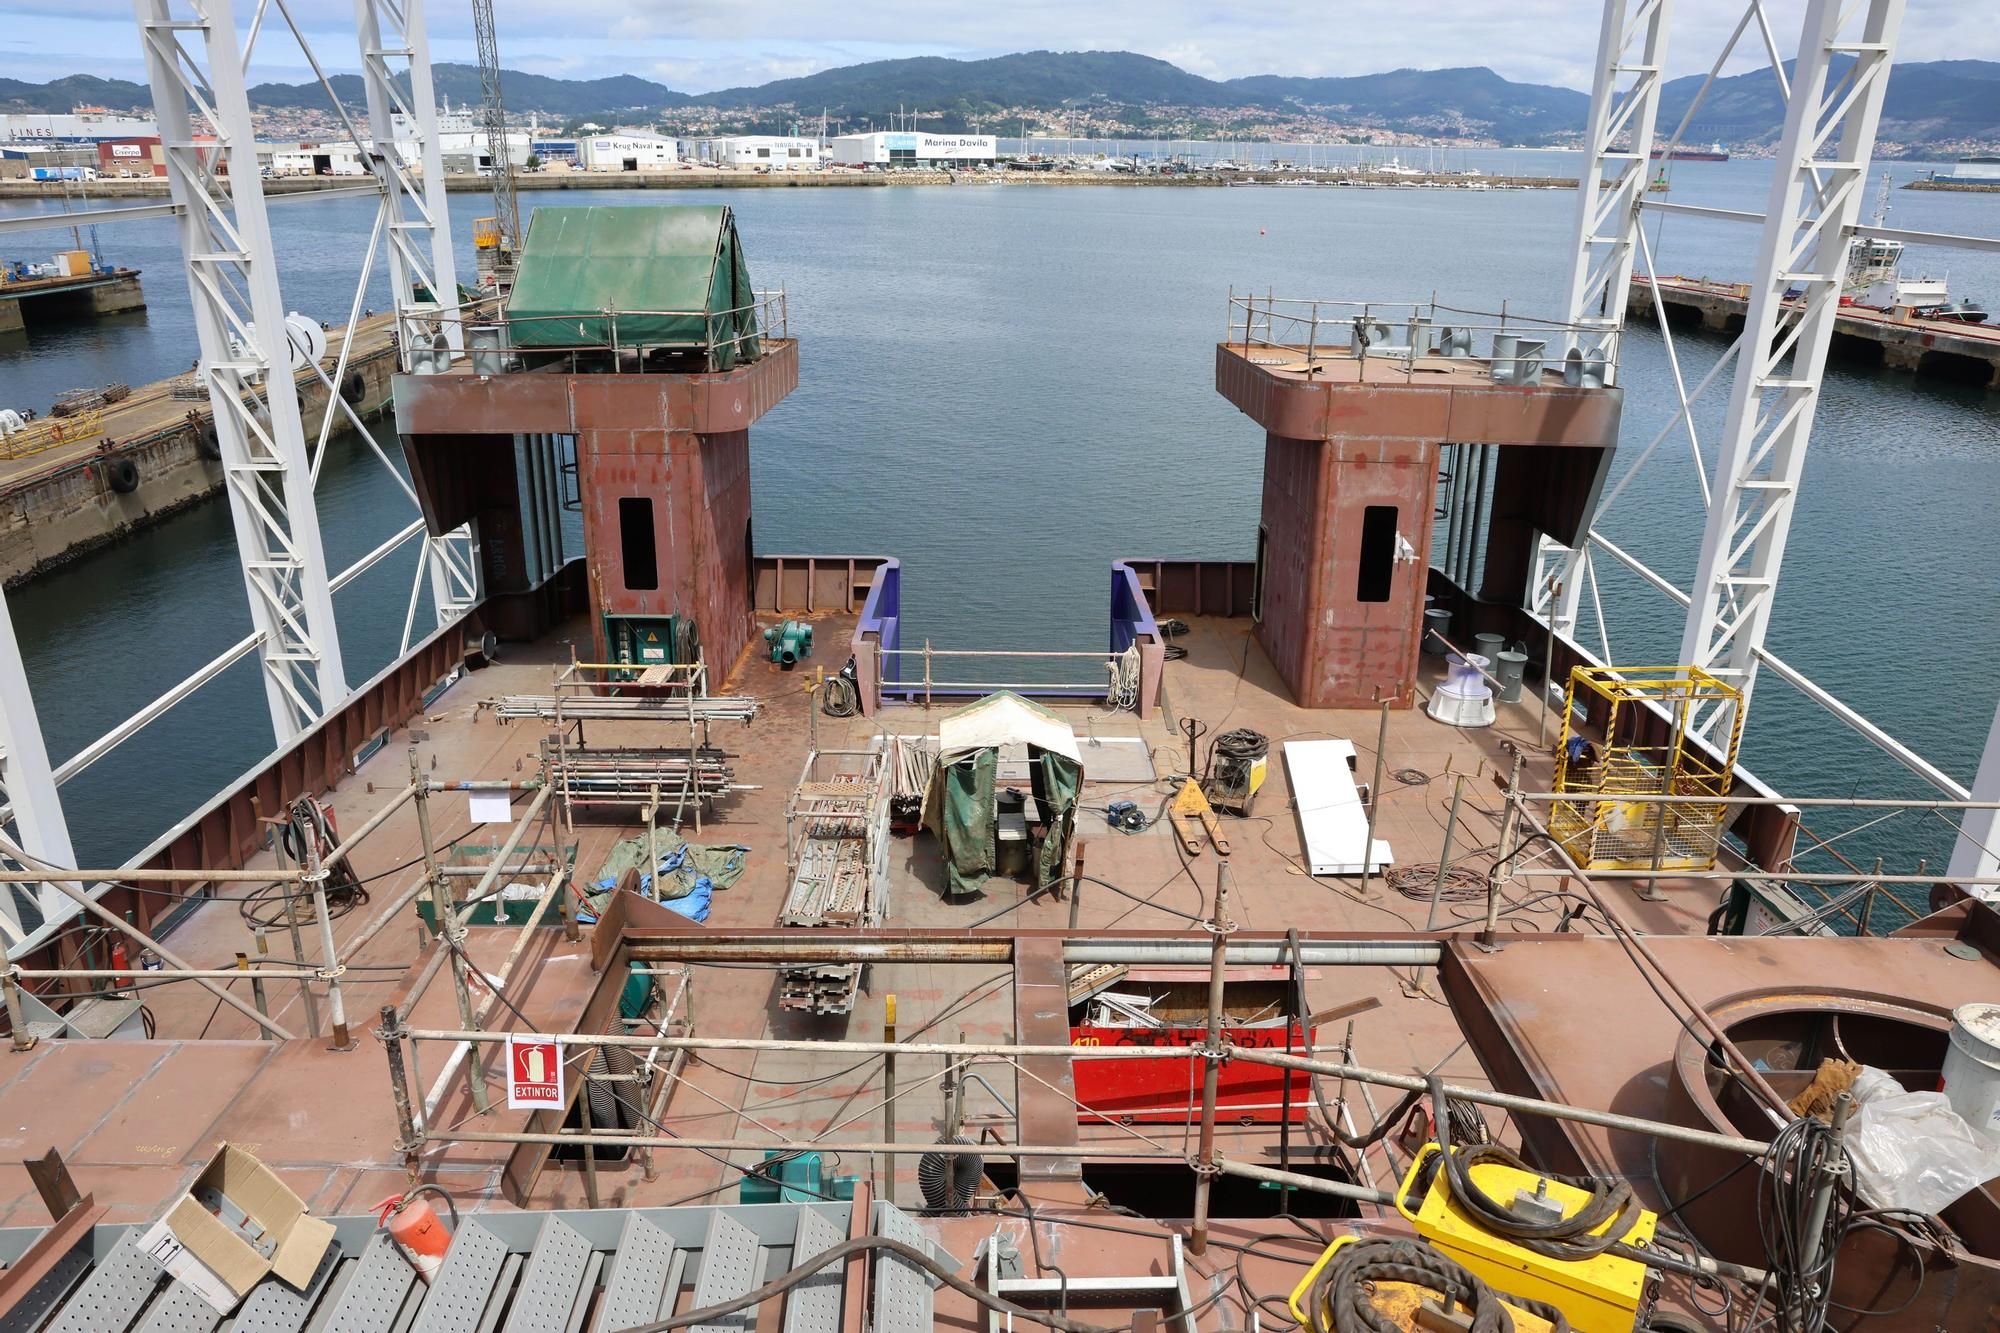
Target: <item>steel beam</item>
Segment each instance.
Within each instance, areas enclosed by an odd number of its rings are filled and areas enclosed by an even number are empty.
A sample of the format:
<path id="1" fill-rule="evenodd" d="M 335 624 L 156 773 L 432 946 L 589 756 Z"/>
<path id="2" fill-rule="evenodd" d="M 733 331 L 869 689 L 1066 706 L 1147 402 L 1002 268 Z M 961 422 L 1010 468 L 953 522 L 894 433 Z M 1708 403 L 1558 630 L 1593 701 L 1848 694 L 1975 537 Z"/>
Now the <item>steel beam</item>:
<path id="1" fill-rule="evenodd" d="M 457 268 L 450 224 L 423 0 L 354 0 L 372 142 L 367 158 L 382 187 L 382 209 L 400 359 L 407 370 L 409 348 L 433 347 L 442 333 L 447 354 L 462 351 L 464 320 L 457 315 Z M 427 536 L 423 558 L 428 574 L 436 623 L 441 627 L 463 617 L 482 598 L 476 530 L 469 524 L 437 537 Z M 407 98 L 396 80 L 408 79 Z M 403 142 L 412 146 L 405 159 Z"/>
<path id="2" fill-rule="evenodd" d="M 1858 217 L 1905 0 L 1809 0 L 1746 313 L 1744 340 L 1716 465 L 1714 488 L 1678 660 L 1704 668 L 1737 687 L 1747 709 L 1777 585 L 1842 289 L 1851 230 Z M 1740 727 L 1744 708 L 1719 703 L 1690 711 L 1690 733 L 1706 741 Z"/>
<path id="3" fill-rule="evenodd" d="M 1950 859 L 1947 878 L 1957 880 L 2000 877 L 2000 810 L 1989 808 L 1969 809 L 1963 817 Z M 2000 707 L 1998 707 L 1971 790 L 1972 800 L 1983 803 L 2000 803 Z M 1989 891 L 1979 895 L 1990 899 L 1993 895 Z"/>
<path id="4" fill-rule="evenodd" d="M 274 734 L 281 744 L 301 733 L 348 695 L 312 484 L 246 92 L 245 62 L 230 0 L 134 0 L 173 199 L 180 208 L 177 230 L 191 294 L 200 350 L 199 373 L 208 388 L 253 626 L 261 635 L 262 672 Z"/>
<path id="5" fill-rule="evenodd" d="M 1586 357 L 1604 356 L 1606 383 L 1612 383 L 1617 367 L 1616 345 L 1623 328 L 1642 202 L 1646 191 L 1672 5 L 1670 0 L 1604 0 L 1592 95 L 1584 142 L 1586 157 L 1580 172 L 1573 261 L 1562 317 L 1572 330 L 1565 335 L 1565 352 L 1580 347 Z"/>
<path id="6" fill-rule="evenodd" d="M 66 867 L 75 866 L 75 857 L 31 691 L 4 595 L 0 592 L 0 796 L 10 807 L 19 846 L 35 860 Z M 74 909 L 55 887 L 45 884 L 0 887 L 0 928 L 18 945 L 32 926 L 21 919 L 22 898 L 31 896 L 42 920 L 69 916 Z"/>
<path id="7" fill-rule="evenodd" d="M 1572 263 L 1563 316 L 1572 331 L 1565 335 L 1563 354 L 1603 360 L 1605 384 L 1616 383 L 1617 349 L 1623 330 L 1649 172 L 1672 9 L 1671 0 L 1604 0 L 1580 181 Z M 1565 635 L 1574 631 L 1589 543 L 1565 550 L 1558 574 L 1545 575 L 1539 568 L 1527 591 L 1530 606 L 1542 601 L 1546 615 Z"/>

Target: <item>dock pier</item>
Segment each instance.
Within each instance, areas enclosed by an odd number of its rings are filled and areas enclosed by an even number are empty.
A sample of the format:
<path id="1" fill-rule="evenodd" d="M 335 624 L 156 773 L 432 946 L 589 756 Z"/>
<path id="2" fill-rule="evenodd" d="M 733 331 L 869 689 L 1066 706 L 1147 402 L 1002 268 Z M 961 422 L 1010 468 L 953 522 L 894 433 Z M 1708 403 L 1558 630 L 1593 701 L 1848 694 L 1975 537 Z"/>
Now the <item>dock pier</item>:
<path id="1" fill-rule="evenodd" d="M 69 276 L 0 280 L 0 335 L 23 333 L 30 322 L 50 317 L 66 319 L 87 318 L 144 309 L 145 300 L 138 270 L 121 268 Z"/>
<path id="2" fill-rule="evenodd" d="M 1843 306 L 1836 320 L 1831 349 L 1834 355 L 1934 378 L 1981 385 L 1990 390 L 2000 390 L 2000 327 L 1904 317 L 1870 308 Z M 1749 293 L 1745 285 L 1677 277 L 1660 278 L 1658 302 L 1667 324 L 1733 335 L 1743 330 Z M 1633 318 L 1661 319 L 1651 283 L 1637 277 L 1631 283 L 1629 313 Z"/>
<path id="3" fill-rule="evenodd" d="M 219 494 L 224 483 L 208 396 L 190 373 L 133 389 L 122 400 L 59 418 L 45 413 L 19 432 L 0 438 L 0 581 L 9 588 Z M 364 421 L 386 411 L 397 362 L 389 337 L 394 317 L 384 314 L 362 321 L 337 388 Z M 330 403 L 327 388 L 309 368 L 297 373 L 300 410 L 308 441 L 316 440 Z M 331 349 L 320 365 L 332 379 L 336 359 Z M 338 329 L 328 334 L 331 347 L 338 347 Z M 30 404 L 0 402 L 0 407 L 24 408 Z"/>

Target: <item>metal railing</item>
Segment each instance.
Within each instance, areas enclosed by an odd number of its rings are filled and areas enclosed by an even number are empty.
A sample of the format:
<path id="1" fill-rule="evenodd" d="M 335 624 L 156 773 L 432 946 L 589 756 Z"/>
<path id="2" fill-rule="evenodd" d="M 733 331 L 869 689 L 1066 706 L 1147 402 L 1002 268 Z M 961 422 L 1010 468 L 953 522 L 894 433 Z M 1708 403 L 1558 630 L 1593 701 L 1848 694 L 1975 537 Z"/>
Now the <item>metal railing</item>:
<path id="1" fill-rule="evenodd" d="M 1283 363 L 1311 375 L 1322 361 L 1351 361 L 1384 364 L 1407 380 L 1421 370 L 1435 371 L 1456 360 L 1484 362 L 1495 383 L 1538 384 L 1548 369 L 1574 387 L 1599 387 L 1615 375 L 1620 334 L 1608 329 L 1511 313 L 1504 302 L 1497 313 L 1441 305 L 1437 301 L 1363 302 L 1280 297 L 1230 292 L 1225 341 L 1240 348 L 1247 359 L 1262 362 L 1250 353 L 1259 348 L 1283 353 Z"/>
<path id="2" fill-rule="evenodd" d="M 882 692 L 930 707 L 937 693 L 958 697 L 1002 691 L 1080 697 L 1108 697 L 1116 691 L 1121 654 L 1104 651 L 1006 650 L 955 650 L 934 648 L 927 639 L 921 648 L 885 650 Z M 950 668 L 956 662 L 1027 661 L 1093 661 L 1102 668 L 1102 673 L 1090 681 L 1063 680 L 953 679 L 940 677 L 940 659 L 951 659 L 943 665 L 946 677 L 967 674 Z M 905 668 L 920 667 L 921 677 L 910 679 L 903 676 Z M 1025 670 L 1002 675 L 1034 675 L 1035 671 Z"/>
<path id="3" fill-rule="evenodd" d="M 699 354 L 713 366 L 724 351 L 740 357 L 747 342 L 789 339 L 788 298 L 784 289 L 755 292 L 751 303 L 726 309 L 666 310 L 609 307 L 544 315 L 514 315 L 505 309 L 505 298 L 489 296 L 442 309 L 420 321 L 429 334 L 429 345 L 398 346 L 399 364 L 406 373 L 444 373 L 468 356 L 475 374 L 503 373 L 523 368 L 522 356 L 533 355 L 538 365 L 565 364 L 572 373 L 580 368 L 617 373 L 645 371 L 649 353 Z M 700 321 L 701 337 L 653 342 L 620 339 L 620 323 L 662 319 Z M 523 344 L 517 332 L 538 329 L 561 333 L 559 345 Z M 589 330 L 593 322 L 602 326 L 601 338 Z"/>

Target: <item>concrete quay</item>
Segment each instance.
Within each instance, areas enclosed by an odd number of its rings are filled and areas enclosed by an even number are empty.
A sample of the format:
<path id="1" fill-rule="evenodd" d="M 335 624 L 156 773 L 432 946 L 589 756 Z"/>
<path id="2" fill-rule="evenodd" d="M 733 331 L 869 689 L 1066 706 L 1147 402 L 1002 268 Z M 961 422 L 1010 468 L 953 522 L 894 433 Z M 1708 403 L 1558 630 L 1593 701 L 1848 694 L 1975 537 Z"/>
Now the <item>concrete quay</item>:
<path id="1" fill-rule="evenodd" d="M 1856 306 L 1843 306 L 1835 322 L 1832 354 L 1926 377 L 1981 385 L 1990 390 L 2000 389 L 2000 329 L 1988 325 L 1913 318 Z M 1698 328 L 1732 336 L 1743 329 L 1749 300 L 1746 285 L 1674 276 L 1660 278 L 1657 302 L 1650 282 L 1635 278 L 1631 283 L 1629 311 L 1632 318 L 1663 319 L 1672 328 Z"/>
<path id="2" fill-rule="evenodd" d="M 33 405 L 43 414 L 25 430 L 0 440 L 0 579 L 9 588 L 217 495 L 224 484 L 208 395 L 194 390 L 191 374 L 135 388 L 118 403 L 60 418 L 48 415 L 46 404 Z M 338 389 L 359 416 L 368 419 L 387 410 L 396 361 L 388 339 L 393 317 L 381 315 L 362 321 Z M 297 375 L 301 413 L 308 441 L 316 439 L 331 398 L 325 385 L 307 368 Z M 320 365 L 331 379 L 336 361 L 332 349 Z M 338 348 L 339 332 L 329 334 L 330 348 Z M 31 404 L 4 403 L 18 409 Z"/>

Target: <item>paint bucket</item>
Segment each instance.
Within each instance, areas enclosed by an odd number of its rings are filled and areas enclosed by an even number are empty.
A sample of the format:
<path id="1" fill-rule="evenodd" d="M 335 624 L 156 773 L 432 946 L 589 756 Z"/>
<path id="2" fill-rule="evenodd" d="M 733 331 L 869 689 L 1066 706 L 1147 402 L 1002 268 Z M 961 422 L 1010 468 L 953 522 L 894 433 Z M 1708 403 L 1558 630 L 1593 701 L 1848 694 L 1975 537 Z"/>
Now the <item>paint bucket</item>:
<path id="1" fill-rule="evenodd" d="M 1449 610 L 1432 608 L 1424 610 L 1424 633 L 1422 647 L 1423 653 L 1442 656 L 1447 652 L 1444 641 L 1449 634 L 1451 617 Z"/>
<path id="2" fill-rule="evenodd" d="M 1502 650 L 1496 656 L 1495 674 L 1500 683 L 1498 696 L 1501 702 L 1515 703 L 1520 701 L 1527 657 L 1525 653 L 1512 650 Z"/>
<path id="3" fill-rule="evenodd" d="M 1973 1003 L 1954 1009 L 1948 1048 L 1942 1065 L 1940 1087 L 1955 1111 L 1975 1129 L 1990 1138 L 2000 1138 L 2000 1003 Z"/>

